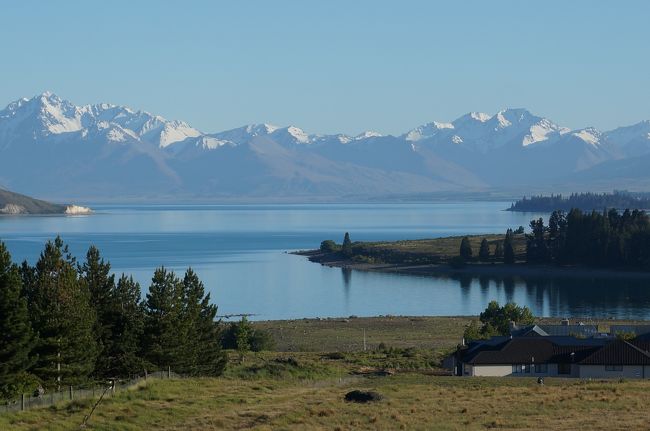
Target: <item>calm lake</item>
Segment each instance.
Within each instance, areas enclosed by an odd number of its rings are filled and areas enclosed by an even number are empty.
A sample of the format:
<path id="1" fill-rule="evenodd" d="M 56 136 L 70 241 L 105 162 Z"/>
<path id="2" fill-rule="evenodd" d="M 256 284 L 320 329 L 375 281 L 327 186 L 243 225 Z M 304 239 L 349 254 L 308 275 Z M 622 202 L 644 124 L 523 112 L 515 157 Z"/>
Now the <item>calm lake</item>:
<path id="1" fill-rule="evenodd" d="M 537 316 L 650 318 L 650 283 L 637 280 L 609 280 L 600 278 L 458 279 L 367 273 L 325 267 L 285 252 L 300 249 L 317 248 L 322 239 L 342 240 L 345 231 L 349 231 L 353 240 L 390 240 L 423 238 L 465 234 L 503 232 L 509 227 L 527 226 L 530 219 L 546 214 L 502 212 L 511 202 L 464 202 L 457 203 L 405 204 L 263 205 L 204 205 L 170 206 L 92 205 L 97 213 L 87 216 L 0 217 L 0 239 L 8 245 L 15 261 L 35 261 L 47 240 L 59 234 L 81 260 L 90 244 L 97 245 L 116 273 L 132 274 L 142 285 L 145 292 L 154 269 L 162 265 L 181 273 L 191 265 L 203 280 L 221 314 L 255 313 L 254 319 L 280 319 L 310 317 L 393 315 L 467 315 L 480 313 L 490 300 L 513 301 L 530 307 Z"/>

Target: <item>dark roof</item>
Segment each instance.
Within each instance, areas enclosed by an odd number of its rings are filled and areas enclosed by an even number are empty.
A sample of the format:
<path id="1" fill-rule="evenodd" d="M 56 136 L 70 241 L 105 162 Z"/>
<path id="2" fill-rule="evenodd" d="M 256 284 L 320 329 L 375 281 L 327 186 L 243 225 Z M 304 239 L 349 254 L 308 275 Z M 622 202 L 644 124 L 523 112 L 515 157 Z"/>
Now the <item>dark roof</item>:
<path id="1" fill-rule="evenodd" d="M 476 347 L 463 353 L 462 362 L 474 364 L 502 364 L 525 363 L 563 363 L 578 362 L 591 355 L 605 344 L 607 340 L 599 339 L 580 339 L 572 337 L 533 336 L 529 337 L 516 337 L 495 345 L 485 345 Z"/>
<path id="2" fill-rule="evenodd" d="M 621 339 L 616 339 L 587 357 L 580 362 L 581 364 L 596 365 L 650 365 L 650 354 L 643 348 Z"/>
<path id="3" fill-rule="evenodd" d="M 540 328 L 545 331 L 548 335 L 553 336 L 594 336 L 598 334 L 598 325 L 593 325 L 578 324 L 576 325 L 540 325 Z"/>
<path id="4" fill-rule="evenodd" d="M 598 327 L 595 325 L 590 325 L 578 324 L 576 325 L 532 325 L 516 328 L 511 331 L 511 335 L 515 337 L 530 336 L 581 336 L 590 337 L 598 335 Z"/>

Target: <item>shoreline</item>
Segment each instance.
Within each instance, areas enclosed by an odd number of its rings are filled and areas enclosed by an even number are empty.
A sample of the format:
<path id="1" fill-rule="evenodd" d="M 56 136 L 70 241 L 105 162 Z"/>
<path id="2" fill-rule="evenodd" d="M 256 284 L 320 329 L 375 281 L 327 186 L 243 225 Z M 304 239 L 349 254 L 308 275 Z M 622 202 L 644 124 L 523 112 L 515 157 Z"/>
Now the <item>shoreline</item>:
<path id="1" fill-rule="evenodd" d="M 361 263 L 320 252 L 320 250 L 302 250 L 289 253 L 308 258 L 310 262 L 318 263 L 324 266 L 360 271 L 431 277 L 442 277 L 465 276 L 479 277 L 483 276 L 502 277 L 544 277 L 553 276 L 582 278 L 589 277 L 625 279 L 650 279 L 650 272 L 639 271 L 595 268 L 581 266 L 567 267 L 548 265 L 536 265 L 521 263 L 508 265 L 501 263 L 469 263 L 461 268 L 455 268 L 446 263 L 413 265 L 409 264 L 369 263 Z"/>

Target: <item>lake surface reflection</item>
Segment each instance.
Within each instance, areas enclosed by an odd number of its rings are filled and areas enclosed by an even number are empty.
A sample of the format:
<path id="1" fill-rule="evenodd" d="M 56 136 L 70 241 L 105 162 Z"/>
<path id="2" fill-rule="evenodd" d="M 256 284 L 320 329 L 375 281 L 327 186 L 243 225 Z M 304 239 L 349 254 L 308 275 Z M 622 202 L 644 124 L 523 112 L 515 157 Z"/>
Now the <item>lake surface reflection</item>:
<path id="1" fill-rule="evenodd" d="M 530 307 L 539 316 L 650 318 L 650 295 L 647 281 L 591 278 L 440 278 L 357 272 L 322 266 L 285 252 L 298 249 L 316 248 L 323 239 L 341 240 L 345 231 L 350 231 L 353 240 L 395 240 L 466 234 L 503 232 L 509 227 L 527 226 L 530 219 L 547 215 L 504 212 L 510 202 L 463 202 L 459 203 L 402 204 L 272 205 L 190 205 L 176 206 L 92 205 L 97 211 L 95 215 L 76 217 L 0 217 L 0 239 L 7 244 L 15 260 L 36 261 L 46 240 L 60 234 L 76 256 L 83 257 L 90 244 L 97 245 L 116 271 L 132 274 L 146 289 L 154 269 L 163 265 L 179 272 L 191 265 L 203 280 L 221 314 L 254 313 L 260 319 L 392 314 L 397 315 L 466 315 L 480 313 L 490 300 L 513 301 Z"/>

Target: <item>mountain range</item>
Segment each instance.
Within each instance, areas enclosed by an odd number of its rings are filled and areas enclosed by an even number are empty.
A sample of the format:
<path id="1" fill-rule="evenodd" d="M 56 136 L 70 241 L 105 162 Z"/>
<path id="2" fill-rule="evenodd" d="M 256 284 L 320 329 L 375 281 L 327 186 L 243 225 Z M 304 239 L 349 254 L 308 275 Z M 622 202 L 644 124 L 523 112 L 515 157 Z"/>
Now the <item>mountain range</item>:
<path id="1" fill-rule="evenodd" d="M 34 97 L 17 100 L 0 112 L 0 187 L 51 199 L 122 200 L 270 200 L 281 199 L 298 201 L 420 196 L 439 193 L 445 194 L 510 192 L 517 193 L 626 189 L 645 190 L 650 182 L 650 120 L 606 132 L 591 128 L 571 130 L 523 109 L 505 109 L 493 115 L 471 112 L 451 122 L 429 122 L 397 136 L 386 136 L 370 131 L 354 136 L 339 134 L 326 135 L 310 134 L 295 126 L 279 127 L 268 124 L 255 124 L 217 133 L 204 133 L 186 123 L 117 105 L 101 104 L 78 106 L 49 92 Z"/>

